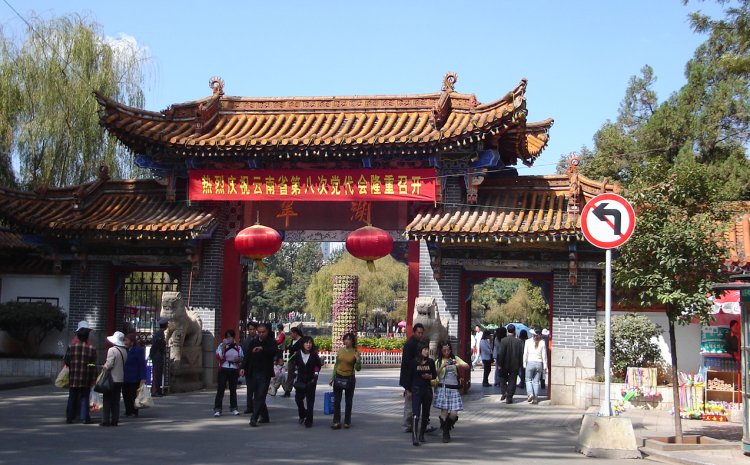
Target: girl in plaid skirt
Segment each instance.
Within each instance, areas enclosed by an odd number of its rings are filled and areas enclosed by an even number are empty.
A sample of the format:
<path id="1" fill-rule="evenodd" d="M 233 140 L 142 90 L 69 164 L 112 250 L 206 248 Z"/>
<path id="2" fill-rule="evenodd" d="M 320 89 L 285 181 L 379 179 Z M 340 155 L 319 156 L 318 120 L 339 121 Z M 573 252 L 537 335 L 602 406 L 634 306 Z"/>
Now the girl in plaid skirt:
<path id="1" fill-rule="evenodd" d="M 441 410 L 440 417 L 441 428 L 443 431 L 443 442 L 450 442 L 450 437 L 449 431 L 457 421 L 458 417 L 458 411 L 464 410 L 460 391 L 464 383 L 459 368 L 460 367 L 469 368 L 469 365 L 459 357 L 454 355 L 449 341 L 441 344 L 441 356 L 437 359 L 436 368 L 438 376 L 436 385 L 437 389 L 434 398 L 433 406 Z"/>

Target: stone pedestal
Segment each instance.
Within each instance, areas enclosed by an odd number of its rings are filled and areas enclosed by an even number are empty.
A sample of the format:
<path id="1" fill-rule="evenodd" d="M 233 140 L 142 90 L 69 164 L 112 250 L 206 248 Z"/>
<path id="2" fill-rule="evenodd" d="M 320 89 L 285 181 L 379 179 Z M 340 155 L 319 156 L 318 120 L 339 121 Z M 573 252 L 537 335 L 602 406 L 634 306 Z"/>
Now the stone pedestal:
<path id="1" fill-rule="evenodd" d="M 583 420 L 579 434 L 576 450 L 586 456 L 609 458 L 629 458 L 638 459 L 642 457 L 638 449 L 635 436 L 630 418 L 620 417 L 606 417 L 593 414 L 585 414 Z"/>

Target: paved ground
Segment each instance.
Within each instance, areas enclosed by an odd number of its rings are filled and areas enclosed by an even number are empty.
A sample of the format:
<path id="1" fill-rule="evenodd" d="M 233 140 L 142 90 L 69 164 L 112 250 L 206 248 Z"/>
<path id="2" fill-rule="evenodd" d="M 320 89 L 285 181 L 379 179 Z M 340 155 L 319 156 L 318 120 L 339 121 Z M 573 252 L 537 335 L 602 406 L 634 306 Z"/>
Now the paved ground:
<path id="1" fill-rule="evenodd" d="M 409 434 L 401 433 L 399 427 L 403 402 L 397 384 L 397 369 L 373 369 L 360 372 L 354 401 L 353 428 L 335 431 L 329 428 L 331 417 L 322 415 L 323 386 L 319 387 L 314 427 L 307 429 L 298 424 L 293 399 L 269 396 L 271 423 L 250 429 L 248 416 L 213 418 L 212 410 L 214 392 L 207 390 L 155 399 L 155 408 L 142 410 L 138 419 L 122 418 L 119 428 L 102 428 L 97 425 L 65 424 L 64 413 L 67 393 L 51 385 L 33 386 L 0 391 L 0 464 L 121 464 L 137 462 L 167 464 L 204 464 L 227 463 L 291 464 L 308 463 L 335 464 L 471 464 L 498 463 L 581 464 L 586 463 L 633 464 L 633 460 L 609 460 L 584 457 L 574 451 L 583 411 L 548 405 L 529 405 L 522 401 L 523 391 L 516 396 L 517 405 L 499 404 L 496 388 L 480 388 L 479 371 L 473 372 L 474 387 L 465 399 L 466 409 L 453 431 L 451 443 L 443 445 L 437 432 L 427 435 L 428 443 L 420 447 L 412 447 Z M 741 425 L 685 421 L 683 426 L 686 433 L 699 433 L 732 441 L 725 450 L 684 454 L 671 453 L 661 458 L 684 463 L 750 463 L 740 452 Z M 625 413 L 632 418 L 637 436 L 672 434 L 672 420 L 667 414 L 635 411 Z M 240 406 L 244 410 L 245 391 L 243 387 L 239 392 Z M 321 379 L 329 379 L 330 371 L 325 369 Z"/>

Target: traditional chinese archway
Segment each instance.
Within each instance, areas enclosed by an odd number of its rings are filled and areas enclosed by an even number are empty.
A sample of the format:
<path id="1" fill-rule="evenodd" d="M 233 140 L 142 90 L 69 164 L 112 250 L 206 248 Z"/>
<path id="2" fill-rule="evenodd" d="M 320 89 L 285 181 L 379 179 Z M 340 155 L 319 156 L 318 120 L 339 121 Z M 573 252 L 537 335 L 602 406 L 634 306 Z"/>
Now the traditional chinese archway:
<path id="1" fill-rule="evenodd" d="M 281 232 L 287 241 L 344 241 L 348 233 L 368 224 L 387 230 L 395 240 L 408 240 L 408 328 L 416 296 L 435 296 L 439 314 L 449 319 L 449 333 L 463 356 L 468 350 L 470 310 L 462 300 L 462 284 L 468 273 L 488 268 L 515 272 L 541 269 L 549 275 L 556 292 L 566 294 L 565 302 L 555 302 L 563 323 L 576 314 L 585 334 L 595 325 L 597 270 L 588 260 L 579 268 L 578 254 L 588 254 L 579 234 L 578 209 L 593 192 L 612 188 L 579 178 L 574 168 L 568 175 L 545 177 L 520 177 L 514 167 L 519 161 L 531 166 L 546 145 L 552 119 L 533 124 L 526 121 L 525 79 L 499 100 L 481 105 L 474 95 L 455 92 L 456 75 L 447 74 L 439 93 L 400 96 L 253 98 L 224 96 L 224 81 L 215 77 L 209 81 L 214 94 L 207 98 L 170 107 L 158 113 L 126 107 L 99 94 L 101 124 L 138 155 L 138 162 L 165 180 L 168 198 L 189 200 L 192 208 L 221 207 L 223 220 L 214 237 L 223 241 L 222 255 L 210 272 L 223 288 L 218 301 L 201 295 L 202 303 L 216 309 L 217 327 L 235 327 L 239 317 L 240 273 L 233 238 L 239 229 L 258 222 Z M 593 373 L 593 342 L 571 326 L 569 338 L 561 322 L 556 343 L 575 352 L 573 359 L 588 359 Z"/>

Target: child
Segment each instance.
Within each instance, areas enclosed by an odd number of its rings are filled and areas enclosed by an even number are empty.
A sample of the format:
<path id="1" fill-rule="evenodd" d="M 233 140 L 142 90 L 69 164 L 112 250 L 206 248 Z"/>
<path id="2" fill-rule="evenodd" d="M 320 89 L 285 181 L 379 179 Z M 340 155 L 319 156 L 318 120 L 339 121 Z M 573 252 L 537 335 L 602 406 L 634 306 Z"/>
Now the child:
<path id="1" fill-rule="evenodd" d="M 282 357 L 277 356 L 275 360 L 274 369 L 274 376 L 271 380 L 269 388 L 269 392 L 272 396 L 276 396 L 277 391 L 280 386 L 286 386 L 287 369 L 285 365 Z"/>

